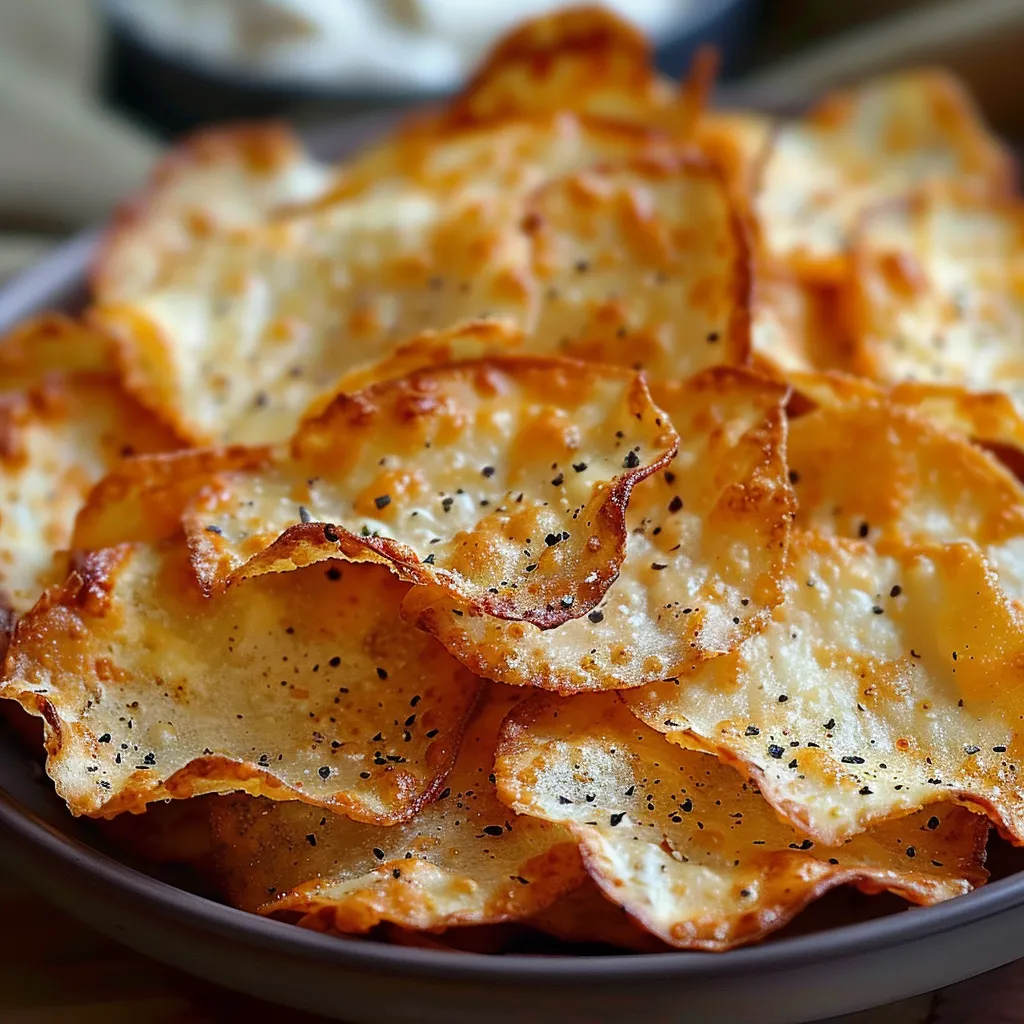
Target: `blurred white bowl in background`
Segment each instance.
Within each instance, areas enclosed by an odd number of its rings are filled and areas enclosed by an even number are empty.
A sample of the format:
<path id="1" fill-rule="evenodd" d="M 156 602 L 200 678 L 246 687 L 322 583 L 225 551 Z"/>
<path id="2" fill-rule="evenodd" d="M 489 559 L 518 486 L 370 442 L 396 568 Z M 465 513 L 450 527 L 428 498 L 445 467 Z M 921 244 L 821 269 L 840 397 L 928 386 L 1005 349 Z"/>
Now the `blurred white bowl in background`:
<path id="1" fill-rule="evenodd" d="M 525 18 L 571 5 L 563 0 L 108 0 L 108 9 L 149 43 L 218 68 L 241 71 L 261 80 L 416 91 L 442 91 L 457 87 L 496 38 Z M 602 5 L 629 19 L 656 42 L 682 25 L 695 6 L 694 0 L 602 0 Z"/>

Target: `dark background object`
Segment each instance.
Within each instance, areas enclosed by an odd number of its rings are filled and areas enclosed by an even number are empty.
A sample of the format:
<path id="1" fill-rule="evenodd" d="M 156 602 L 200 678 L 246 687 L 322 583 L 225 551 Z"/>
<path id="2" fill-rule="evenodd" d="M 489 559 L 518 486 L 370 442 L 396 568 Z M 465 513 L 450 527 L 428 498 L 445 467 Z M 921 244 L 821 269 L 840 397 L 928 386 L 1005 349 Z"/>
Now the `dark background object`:
<path id="1" fill-rule="evenodd" d="M 107 55 L 102 93 L 110 103 L 165 136 L 173 136 L 203 124 L 266 117 L 282 117 L 303 125 L 371 111 L 405 107 L 441 96 L 403 91 L 364 91 L 303 83 L 287 84 L 266 82 L 240 72 L 216 68 L 153 44 L 117 18 L 107 15 Z M 699 0 L 683 33 L 664 41 L 657 51 L 658 66 L 668 75 L 679 77 L 688 67 L 700 45 L 713 45 L 720 51 L 724 78 L 742 72 L 757 31 L 760 0 Z"/>

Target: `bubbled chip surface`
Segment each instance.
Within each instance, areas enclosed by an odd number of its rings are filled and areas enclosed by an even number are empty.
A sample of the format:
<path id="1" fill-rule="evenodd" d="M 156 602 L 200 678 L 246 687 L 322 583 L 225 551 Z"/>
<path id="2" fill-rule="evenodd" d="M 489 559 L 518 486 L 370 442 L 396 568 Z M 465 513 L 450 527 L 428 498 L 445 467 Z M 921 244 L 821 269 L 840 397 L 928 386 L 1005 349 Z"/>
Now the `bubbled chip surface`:
<path id="1" fill-rule="evenodd" d="M 154 408 L 164 412 L 194 443 L 282 441 L 291 435 L 308 404 L 332 389 L 347 371 L 377 359 L 421 330 L 444 328 L 483 317 L 525 324 L 529 310 L 528 246 L 506 209 L 510 200 L 492 194 L 455 204 L 438 194 L 410 190 L 399 195 L 357 198 L 208 236 L 170 261 L 154 286 L 132 298 L 98 304 L 88 315 L 95 325 L 118 339 L 131 389 Z"/>
<path id="2" fill-rule="evenodd" d="M 526 344 L 538 350 L 642 369 L 652 381 L 678 380 L 711 365 L 744 363 L 750 351 L 750 256 L 747 237 L 719 171 L 698 156 L 674 155 L 589 171 L 543 185 L 531 198 L 523 225 L 531 238 L 539 307 Z"/>
<path id="3" fill-rule="evenodd" d="M 75 517 L 93 484 L 130 454 L 176 447 L 177 438 L 121 387 L 108 344 L 64 317 L 54 316 L 33 320 L 0 341 L 0 658 L 16 618 L 33 605 L 46 585 L 60 580 L 62 570 L 55 555 L 69 546 Z"/>
<path id="4" fill-rule="evenodd" d="M 705 372 L 684 384 L 656 388 L 658 401 L 680 433 L 679 453 L 669 465 L 634 488 L 627 511 L 627 552 L 618 577 L 598 606 L 586 616 L 544 631 L 527 622 L 506 622 L 450 602 L 446 597 L 419 587 L 407 596 L 403 614 L 434 634 L 474 671 L 502 682 L 570 692 L 631 687 L 684 672 L 703 659 L 734 649 L 744 637 L 760 629 L 782 596 L 787 540 L 794 505 L 785 459 L 784 387 L 744 371 L 718 369 Z"/>
<path id="5" fill-rule="evenodd" d="M 827 96 L 804 117 L 781 125 L 759 176 L 756 208 L 766 250 L 817 279 L 833 280 L 840 276 L 858 218 L 871 207 L 904 196 L 916 188 L 933 181 L 970 180 L 989 193 L 1004 194 L 1012 188 L 1013 172 L 1009 153 L 990 135 L 960 84 L 940 71 L 910 71 L 876 78 L 852 89 Z"/>
<path id="6" fill-rule="evenodd" d="M 626 543 L 625 508 L 634 485 L 668 462 L 676 448 L 676 435 L 642 381 L 630 372 L 561 361 L 493 359 L 425 371 L 348 396 L 340 394 L 324 412 L 304 424 L 287 451 L 276 456 L 269 468 L 220 476 L 199 494 L 185 515 L 197 576 L 210 588 L 266 572 L 279 572 L 333 556 L 383 563 L 405 579 L 506 619 L 526 619 L 546 628 L 589 611 L 617 574 Z"/>
<path id="7" fill-rule="evenodd" d="M 766 629 L 731 655 L 712 661 L 678 680 L 632 691 L 624 699 L 647 724 L 688 746 L 694 741 L 754 774 L 766 799 L 792 823 L 820 841 L 837 844 L 876 824 L 939 802 L 957 800 L 989 815 L 1008 836 L 1023 836 L 1019 735 L 1014 724 L 1020 713 L 1015 681 L 1024 652 L 1018 617 L 977 548 L 967 543 L 906 546 L 797 533 L 791 542 L 791 590 Z"/>
<path id="8" fill-rule="evenodd" d="M 346 932 L 363 932 L 383 921 L 421 930 L 522 920 L 549 907 L 557 898 L 579 886 L 585 877 L 575 842 L 567 829 L 541 819 L 517 814 L 498 801 L 492 772 L 497 734 L 504 715 L 521 698 L 519 692 L 494 687 L 465 736 L 455 764 L 438 798 L 409 823 L 385 827 L 360 823 L 294 802 L 274 802 L 237 797 L 219 802 L 212 808 L 219 876 L 234 904 L 266 915 L 301 914 L 304 926 Z"/>
<path id="9" fill-rule="evenodd" d="M 500 793 L 513 809 L 564 825 L 576 835 L 589 874 L 609 899 L 619 904 L 656 936 L 680 948 L 723 950 L 756 940 L 782 925 L 809 902 L 837 884 L 852 883 L 872 892 L 887 889 L 917 903 L 933 903 L 967 891 L 985 878 L 981 854 L 987 830 L 984 821 L 962 808 L 946 807 L 878 827 L 835 849 L 820 845 L 780 821 L 751 783 L 717 758 L 700 752 L 678 748 L 635 719 L 614 694 L 571 698 L 537 697 L 513 710 L 503 728 L 495 769 Z"/>
<path id="10" fill-rule="evenodd" d="M 1001 392 L 1011 396 L 1018 411 L 1024 391 L 1024 371 L 1020 356 L 1024 327 L 1024 211 L 1015 199 L 992 198 L 960 182 L 923 190 L 903 202 L 873 211 L 861 224 L 853 242 L 856 271 L 850 282 L 851 317 L 856 347 L 855 370 L 884 384 L 911 381 L 959 386 L 975 392 Z"/>
<path id="11" fill-rule="evenodd" d="M 280 207 L 311 201 L 328 189 L 334 170 L 309 156 L 291 130 L 282 124 L 255 124 L 230 128 L 214 128 L 197 133 L 175 149 L 157 165 L 145 190 L 121 206 L 93 264 L 91 282 L 97 297 L 104 301 L 124 299 L 145 291 L 157 281 L 169 260 L 212 232 L 261 222 Z"/>
<path id="12" fill-rule="evenodd" d="M 362 820 L 389 823 L 405 820 L 442 788 L 480 684 L 430 638 L 403 625 L 396 613 L 405 586 L 380 567 L 328 563 L 293 573 L 268 576 L 213 598 L 205 597 L 195 581 L 183 542 L 174 539 L 153 545 L 123 545 L 89 554 L 62 586 L 53 587 L 17 625 L 7 661 L 2 693 L 44 720 L 49 773 L 73 813 L 101 817 L 143 809 L 148 802 L 235 790 L 334 808 Z"/>

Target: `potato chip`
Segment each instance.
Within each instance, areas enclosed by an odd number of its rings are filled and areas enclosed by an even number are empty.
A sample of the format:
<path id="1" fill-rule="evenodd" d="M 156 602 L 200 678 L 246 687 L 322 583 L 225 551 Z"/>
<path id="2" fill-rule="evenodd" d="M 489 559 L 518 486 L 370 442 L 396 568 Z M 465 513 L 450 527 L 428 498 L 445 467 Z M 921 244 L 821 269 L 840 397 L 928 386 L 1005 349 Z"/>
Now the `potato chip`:
<path id="1" fill-rule="evenodd" d="M 754 363 L 791 380 L 793 374 L 820 371 L 848 370 L 853 356 L 853 347 L 840 312 L 841 297 L 836 288 L 802 280 L 782 267 L 764 267 L 756 278 L 751 319 L 751 335 Z"/>
<path id="2" fill-rule="evenodd" d="M 497 800 L 492 772 L 497 731 L 505 713 L 515 704 L 519 694 L 496 690 L 468 731 L 445 789 L 412 820 L 389 828 L 360 823 L 294 802 L 255 801 L 240 796 L 219 801 L 213 808 L 222 883 L 232 904 L 267 915 L 302 913 L 301 924 L 323 930 L 363 933 L 382 921 L 425 930 L 526 919 L 578 885 L 585 877 L 575 842 L 569 831 L 551 823 L 515 814 Z"/>
<path id="3" fill-rule="evenodd" d="M 524 223 L 533 241 L 533 264 L 540 304 L 527 346 L 543 352 L 556 348 L 564 355 L 644 369 L 651 380 L 678 380 L 711 365 L 744 363 L 750 350 L 750 252 L 744 228 L 716 171 L 697 157 L 676 156 L 587 172 L 543 186 L 533 197 Z"/>
<path id="4" fill-rule="evenodd" d="M 1014 181 L 1013 162 L 1005 149 L 989 135 L 971 101 L 956 80 L 939 71 L 924 70 L 879 77 L 856 88 L 828 96 L 804 117 L 781 126 L 759 178 L 757 208 L 767 251 L 816 278 L 834 280 L 842 276 L 852 228 L 863 211 L 875 204 L 902 197 L 917 186 L 936 180 L 972 180 L 991 193 L 1008 194 Z"/>
<path id="5" fill-rule="evenodd" d="M 495 764 L 499 796 L 514 810 L 566 826 L 576 834 L 588 872 L 603 892 L 664 941 L 681 948 L 723 950 L 754 941 L 785 924 L 807 903 L 839 884 L 851 883 L 871 892 L 890 890 L 915 903 L 930 904 L 962 894 L 984 881 L 983 855 L 987 824 L 963 808 L 947 807 L 888 823 L 839 847 L 826 847 L 812 841 L 780 821 L 752 784 L 712 755 L 677 748 L 633 718 L 614 694 L 571 698 L 537 697 L 515 709 L 504 724 Z"/>
<path id="6" fill-rule="evenodd" d="M 532 927 L 565 942 L 575 945 L 596 943 L 637 952 L 664 952 L 669 949 L 662 941 L 649 933 L 619 905 L 611 901 L 588 876 L 578 887 L 562 896 L 549 907 L 533 915 L 527 923 Z"/>
<path id="7" fill-rule="evenodd" d="M 634 485 L 666 464 L 675 452 L 677 437 L 640 379 L 631 373 L 565 361 L 496 359 L 424 371 L 335 400 L 324 413 L 307 422 L 270 468 L 247 474 L 224 474 L 208 485 L 185 515 L 197 576 L 207 588 L 340 555 L 353 561 L 380 561 L 409 582 L 434 585 L 438 591 L 502 618 L 525 619 L 546 628 L 590 611 L 616 576 L 626 547 L 625 508 Z"/>
<path id="8" fill-rule="evenodd" d="M 762 628 L 781 597 L 789 523 L 794 509 L 785 460 L 784 388 L 744 371 L 717 368 L 679 385 L 659 386 L 657 398 L 681 434 L 679 453 L 671 465 L 635 488 L 627 510 L 628 546 L 621 572 L 599 606 L 584 617 L 544 631 L 528 623 L 510 623 L 454 605 L 441 594 L 417 587 L 407 596 L 402 614 L 437 636 L 453 654 L 479 674 L 505 682 L 569 692 L 636 686 L 679 673 L 699 660 L 734 649 L 744 638 Z"/>
<path id="9" fill-rule="evenodd" d="M 913 411 L 880 401 L 851 401 L 841 406 L 819 409 L 790 423 L 789 463 L 797 494 L 799 526 L 820 534 L 897 543 L 955 543 L 967 540 L 978 545 L 997 573 L 1004 592 L 1016 601 L 1024 600 L 1024 490 L 1012 474 L 988 453 L 926 421 Z M 870 453 L 870 485 L 865 485 L 865 476 L 850 469 L 862 464 L 866 453 Z"/>
<path id="10" fill-rule="evenodd" d="M 912 381 L 960 385 L 974 391 L 1004 391 L 1011 395 L 1018 407 L 1024 396 L 1024 361 L 1019 354 L 1024 338 L 1024 208 L 1014 201 L 996 201 L 964 188 L 948 187 L 923 191 L 906 202 L 881 208 L 865 219 L 854 241 L 855 274 L 851 284 L 853 323 L 858 348 L 855 370 L 882 382 Z"/>
<path id="11" fill-rule="evenodd" d="M 547 181 L 576 174 L 586 169 L 621 163 L 644 156 L 677 152 L 681 140 L 639 124 L 618 123 L 586 116 L 561 104 L 550 109 L 481 123 L 452 119 L 449 110 L 409 119 L 392 134 L 339 167 L 333 187 L 311 206 L 326 209 L 342 201 L 420 192 L 445 196 L 451 203 L 496 196 L 524 197 Z"/>
<path id="12" fill-rule="evenodd" d="M 660 77 L 654 69 L 651 47 L 643 35 L 625 21 L 596 6 L 573 8 L 533 19 L 498 42 L 460 96 L 452 103 L 451 120 L 487 121 L 566 108 L 609 121 L 661 127 L 679 136 L 688 134 L 703 104 L 706 83 L 697 80 L 689 92 Z"/>
<path id="13" fill-rule="evenodd" d="M 16 618 L 31 608 L 47 585 L 62 578 L 55 553 L 69 546 L 75 516 L 93 484 L 111 467 L 132 451 L 152 451 L 175 446 L 175 437 L 123 391 L 115 378 L 97 373 L 55 374 L 46 372 L 59 361 L 55 356 L 63 343 L 38 347 L 39 364 L 13 367 L 12 379 L 24 385 L 35 375 L 41 381 L 26 390 L 0 394 L 0 632 L 0 660 Z M 80 365 L 89 363 L 97 350 L 87 355 L 82 347 Z M 0 343 L 0 364 L 10 352 L 10 346 Z M 69 355 L 72 366 L 79 355 L 76 347 Z"/>
<path id="14" fill-rule="evenodd" d="M 85 373 L 115 375 L 118 369 L 115 349 L 110 339 L 85 327 L 70 317 L 57 313 L 43 313 L 18 326 L 0 340 L 0 394 L 29 390 L 45 383 L 50 376 Z"/>
<path id="15" fill-rule="evenodd" d="M 87 551 L 129 542 L 155 542 L 178 533 L 184 509 L 212 476 L 222 473 L 257 471 L 272 463 L 272 450 L 266 447 L 237 445 L 146 456 L 125 460 L 108 473 L 93 489 L 77 517 L 71 547 Z M 391 358 L 354 371 L 345 377 L 339 391 L 354 391 L 374 383 L 401 377 L 418 369 L 518 349 L 522 335 L 498 323 L 479 322 L 449 331 L 427 332 L 395 350 Z M 326 409 L 334 396 L 328 396 L 322 406 L 307 415 L 318 415 Z"/>
<path id="16" fill-rule="evenodd" d="M 497 356 L 522 354 L 524 336 L 522 331 L 506 322 L 494 321 L 472 321 L 449 329 L 423 332 L 393 349 L 382 359 L 368 363 L 349 372 L 339 381 L 336 393 L 352 393 L 385 381 L 398 379 L 420 370 Z M 304 418 L 308 420 L 320 414 L 329 406 L 336 394 L 329 394 L 308 408 Z"/>
<path id="17" fill-rule="evenodd" d="M 262 222 L 278 207 L 312 200 L 329 186 L 333 171 L 308 157 L 289 127 L 273 123 L 204 130 L 183 141 L 158 165 L 147 188 L 120 209 L 102 244 L 92 270 L 92 287 L 100 301 L 121 301 L 147 290 L 160 276 L 167 261 L 216 231 Z"/>
<path id="18" fill-rule="evenodd" d="M 110 819 L 98 820 L 92 823 L 105 841 L 113 846 L 132 863 L 144 862 L 146 867 L 188 867 L 202 879 L 213 872 L 214 841 L 211 810 L 218 797 L 213 794 L 186 800 L 176 800 L 149 804 L 141 814 L 123 814 Z"/>
<path id="19" fill-rule="evenodd" d="M 507 200 L 491 197 L 457 205 L 437 195 L 412 193 L 340 203 L 329 208 L 207 238 L 167 265 L 157 286 L 129 301 L 97 306 L 89 316 L 95 325 L 119 338 L 130 388 L 153 407 L 173 417 L 178 429 L 197 444 L 222 440 L 255 443 L 288 439 L 309 403 L 334 387 L 344 372 L 386 355 L 390 348 L 426 328 L 442 328 L 478 318 L 507 318 L 517 324 L 525 321 L 529 305 L 529 247 L 514 221 L 501 211 Z"/>
<path id="20" fill-rule="evenodd" d="M 745 202 L 755 189 L 760 166 L 770 153 L 776 122 L 771 118 L 746 112 L 724 111 L 705 111 L 701 116 L 694 130 L 694 144 L 696 149 L 708 156 L 724 174 L 727 181 L 733 188 L 737 201 Z"/>
<path id="21" fill-rule="evenodd" d="M 786 376 L 800 400 L 809 400 L 812 404 L 833 408 L 854 402 L 872 402 L 892 406 L 904 406 L 942 430 L 964 436 L 997 452 L 1002 461 L 1012 460 L 1015 469 L 1020 466 L 1019 452 L 1024 452 L 1024 423 L 1011 396 L 1002 392 L 971 392 L 957 385 L 905 381 L 889 386 L 881 386 L 866 379 L 839 372 L 812 372 L 790 371 Z"/>
<path id="22" fill-rule="evenodd" d="M 794 533 L 791 549 L 791 586 L 771 625 L 734 654 L 708 663 L 675 683 L 660 684 L 625 695 L 629 705 L 647 724 L 688 745 L 692 736 L 755 775 L 765 797 L 790 821 L 820 842 L 839 843 L 876 823 L 941 801 L 958 801 L 988 813 L 1006 835 L 1024 839 L 1024 790 L 1017 780 L 1021 765 L 1016 680 L 1024 654 L 1020 621 L 976 547 L 968 544 L 906 546 Z"/>
<path id="23" fill-rule="evenodd" d="M 389 824 L 409 818 L 441 789 L 478 693 L 478 682 L 432 640 L 402 624 L 396 612 L 405 586 L 379 567 L 327 564 L 299 572 L 269 576 L 210 599 L 195 584 L 184 544 L 177 538 L 158 545 L 123 545 L 88 555 L 64 585 L 53 589 L 19 622 L 9 649 L 2 693 L 45 721 L 48 772 L 73 813 L 101 817 L 142 809 L 151 801 L 235 790 L 334 808 L 358 819 Z"/>
<path id="24" fill-rule="evenodd" d="M 216 473 L 254 471 L 270 464 L 270 449 L 257 447 L 232 446 L 218 449 L 196 449 L 129 458 L 117 465 L 92 489 L 75 519 L 70 547 L 79 552 L 93 551 L 126 543 L 153 543 L 176 536 L 181 532 L 181 520 L 187 505 Z"/>

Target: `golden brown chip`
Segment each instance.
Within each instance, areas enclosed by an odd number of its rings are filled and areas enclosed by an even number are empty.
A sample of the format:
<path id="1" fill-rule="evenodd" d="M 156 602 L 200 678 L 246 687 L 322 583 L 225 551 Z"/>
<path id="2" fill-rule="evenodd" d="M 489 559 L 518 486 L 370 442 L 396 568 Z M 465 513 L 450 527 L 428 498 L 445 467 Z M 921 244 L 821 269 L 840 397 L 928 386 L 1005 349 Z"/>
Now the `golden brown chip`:
<path id="1" fill-rule="evenodd" d="M 961 435 L 991 448 L 1012 459 L 1014 453 L 1024 452 L 1024 424 L 1011 396 L 1002 392 L 971 392 L 957 385 L 912 381 L 905 381 L 889 386 L 882 386 L 864 378 L 837 371 L 809 372 L 794 370 L 785 375 L 800 400 L 808 400 L 812 406 L 841 407 L 849 403 L 880 403 L 892 406 L 904 406 L 942 430 Z"/>
<path id="2" fill-rule="evenodd" d="M 987 826 L 983 819 L 961 808 L 941 808 L 886 824 L 837 848 L 821 846 L 781 822 L 753 785 L 713 756 L 676 747 L 635 719 L 614 694 L 562 699 L 540 695 L 513 711 L 504 725 L 495 764 L 499 796 L 515 810 L 569 827 L 578 838 L 588 872 L 608 898 L 621 905 L 656 936 L 677 947 L 721 950 L 757 940 L 786 923 L 805 905 L 837 884 L 852 883 L 872 893 L 888 889 L 916 903 L 931 904 L 963 893 L 986 880 L 982 865 Z"/>
<path id="3" fill-rule="evenodd" d="M 574 357 L 644 369 L 651 380 L 678 380 L 711 365 L 744 363 L 750 350 L 750 251 L 745 231 L 718 172 L 695 156 L 649 159 L 569 177 L 544 186 L 532 198 L 525 224 L 533 243 L 533 264 L 540 304 L 526 345 L 538 351 L 557 351 Z"/>
<path id="4" fill-rule="evenodd" d="M 799 526 L 820 534 L 882 542 L 914 544 L 972 542 L 978 546 L 998 575 L 1002 590 L 1015 601 L 1024 600 L 1024 490 L 1012 474 L 987 452 L 929 422 L 913 409 L 902 408 L 882 397 L 822 407 L 791 422 L 789 441 L 789 463 L 797 494 Z"/>
<path id="5" fill-rule="evenodd" d="M 0 340 L 0 394 L 29 390 L 45 383 L 52 376 L 84 373 L 114 375 L 118 372 L 116 354 L 111 339 L 89 329 L 71 318 L 59 313 L 46 313 L 33 318 L 18 326 Z"/>
<path id="6" fill-rule="evenodd" d="M 693 141 L 696 148 L 710 158 L 723 172 L 738 199 L 742 201 L 754 191 L 761 164 L 769 156 L 776 124 L 771 118 L 746 112 L 723 111 L 707 111 L 702 114 L 695 128 Z"/>
<path id="7" fill-rule="evenodd" d="M 759 178 L 757 208 L 767 251 L 816 278 L 834 280 L 842 276 L 851 232 L 863 211 L 878 203 L 902 197 L 916 187 L 932 180 L 972 180 L 994 194 L 1007 194 L 1013 187 L 1012 159 L 999 143 L 989 135 L 973 105 L 957 81 L 941 72 L 924 70 L 878 77 L 854 89 L 825 97 L 805 118 L 782 125 Z"/>
<path id="8" fill-rule="evenodd" d="M 637 952 L 664 952 L 668 949 L 663 942 L 648 932 L 622 907 L 611 901 L 588 876 L 578 887 L 562 896 L 549 907 L 532 916 L 527 923 L 531 926 L 562 941 L 576 945 L 597 943 Z"/>
<path id="9" fill-rule="evenodd" d="M 454 604 L 443 594 L 416 587 L 406 598 L 402 614 L 434 634 L 475 672 L 511 684 L 536 686 L 566 692 L 636 686 L 682 672 L 702 659 L 728 651 L 762 627 L 782 595 L 787 537 L 794 504 L 785 459 L 784 388 L 741 370 L 717 368 L 679 385 L 659 386 L 658 399 L 681 435 L 679 453 L 673 463 L 635 488 L 627 510 L 628 546 L 620 574 L 601 603 L 586 616 L 544 631 L 526 622 L 505 622 Z"/>
<path id="10" fill-rule="evenodd" d="M 966 188 L 949 186 L 924 190 L 903 203 L 882 207 L 864 220 L 854 240 L 855 271 L 850 302 L 857 345 L 856 370 L 884 383 L 911 381 L 960 385 L 974 391 L 1005 391 L 1019 404 L 1024 397 L 1024 361 L 1020 355 L 1024 339 L 1024 207 L 1012 200 L 996 200 Z"/>
<path id="11" fill-rule="evenodd" d="M 152 542 L 172 536 L 180 530 L 182 514 L 191 500 L 215 474 L 256 471 L 271 466 L 273 453 L 270 447 L 228 446 L 138 457 L 121 462 L 94 487 L 77 517 L 71 546 L 80 550 L 94 550 L 126 542 Z M 381 381 L 397 378 L 422 368 L 443 365 L 462 358 L 479 357 L 517 349 L 522 335 L 500 324 L 479 322 L 448 331 L 424 333 L 395 351 L 390 358 L 346 375 L 339 390 L 353 391 Z M 310 410 L 309 417 L 317 416 L 328 407 L 334 396 L 329 396 L 320 408 Z"/>
<path id="12" fill-rule="evenodd" d="M 840 399 L 792 421 L 788 461 L 799 508 L 792 541 L 789 592 L 769 627 L 733 654 L 671 683 L 629 695 L 629 703 L 645 722 L 687 744 L 700 743 L 756 773 L 767 798 L 794 823 L 823 841 L 836 842 L 880 820 L 950 798 L 985 808 L 1009 835 L 1024 836 L 1018 795 L 1014 684 L 1024 653 L 1019 617 L 1024 588 L 1024 490 L 993 457 L 915 414 L 844 378 L 832 378 Z"/>
<path id="13" fill-rule="evenodd" d="M 136 457 L 124 460 L 103 477 L 90 492 L 75 518 L 70 547 L 79 552 L 93 551 L 126 543 L 153 543 L 173 537 L 181 532 L 181 519 L 187 505 L 216 473 L 253 471 L 268 466 L 271 458 L 270 448 L 230 446 L 217 449 L 194 449 Z"/>
<path id="14" fill-rule="evenodd" d="M 382 359 L 370 363 L 346 373 L 338 384 L 337 392 L 352 393 L 388 380 L 395 380 L 423 369 L 496 356 L 515 355 L 521 353 L 524 337 L 522 331 L 506 322 L 496 321 L 473 321 L 450 329 L 424 332 L 393 349 Z M 326 395 L 322 401 L 308 409 L 304 418 L 309 419 L 317 415 L 328 407 L 335 395 Z"/>
<path id="15" fill-rule="evenodd" d="M 546 628 L 588 612 L 598 602 L 617 573 L 626 547 L 625 508 L 634 485 L 669 462 L 678 441 L 665 416 L 652 402 L 643 380 L 628 372 L 558 360 L 494 359 L 423 371 L 349 396 L 339 395 L 326 411 L 304 424 L 287 453 L 280 451 L 271 467 L 246 474 L 223 474 L 205 489 L 185 515 L 197 576 L 208 587 L 268 572 L 277 572 L 331 557 L 381 562 L 410 582 L 422 584 L 502 618 L 525 619 Z"/>
<path id="16" fill-rule="evenodd" d="M 265 915 L 302 913 L 300 924 L 324 930 L 363 933 L 383 920 L 422 930 L 526 919 L 581 883 L 585 876 L 572 834 L 557 825 L 515 814 L 497 800 L 492 772 L 496 738 L 501 721 L 519 695 L 496 689 L 463 740 L 459 756 L 443 791 L 412 820 L 388 828 L 360 823 L 294 802 L 272 802 L 238 797 L 218 801 L 213 810 L 219 844 L 220 876 L 230 903 Z"/>
<path id="17" fill-rule="evenodd" d="M 412 191 L 445 196 L 450 203 L 487 196 L 522 197 L 547 181 L 576 174 L 588 168 L 622 163 L 638 157 L 677 152 L 679 141 L 639 125 L 615 123 L 589 117 L 559 106 L 551 110 L 484 123 L 452 122 L 446 112 L 413 120 L 340 167 L 333 188 L 313 205 L 325 209 L 341 201 L 357 198 L 396 196 Z"/>
<path id="18" fill-rule="evenodd" d="M 879 822 L 943 801 L 959 801 L 988 814 L 1007 835 L 1024 840 L 1024 788 L 1017 782 L 1024 765 L 1017 723 L 1022 711 L 1016 681 L 1024 660 L 1024 641 L 1019 618 L 975 545 L 907 545 L 793 533 L 790 591 L 770 626 L 731 655 L 709 662 L 679 680 L 629 692 L 626 702 L 648 725 L 688 745 L 692 737 L 755 776 L 765 797 L 789 820 L 820 842 L 837 843 Z"/>
<path id="19" fill-rule="evenodd" d="M 123 814 L 111 819 L 95 821 L 94 825 L 105 841 L 111 844 L 131 863 L 144 862 L 147 867 L 186 866 L 204 877 L 213 870 L 214 841 L 212 818 L 212 809 L 218 797 L 208 795 L 187 800 L 176 800 L 152 803 L 140 814 Z"/>
<path id="20" fill-rule="evenodd" d="M 457 204 L 440 195 L 407 191 L 397 196 L 368 197 L 207 238 L 168 263 L 156 286 L 129 300 L 94 307 L 90 321 L 119 339 L 130 389 L 170 418 L 196 444 L 222 440 L 255 443 L 288 439 L 309 403 L 334 387 L 345 372 L 385 356 L 391 348 L 427 328 L 444 328 L 478 318 L 506 318 L 516 325 L 525 322 L 529 305 L 529 247 L 508 210 L 510 201 L 492 194 Z"/>
<path id="21" fill-rule="evenodd" d="M 256 223 L 269 217 L 277 207 L 312 200 L 328 187 L 332 173 L 305 154 L 297 138 L 287 126 L 269 123 L 203 130 L 180 144 L 158 165 L 147 188 L 121 207 L 101 246 L 92 270 L 92 288 L 101 301 L 124 300 L 151 287 L 163 271 L 166 262 L 214 232 Z"/>
<path id="22" fill-rule="evenodd" d="M 793 375 L 813 371 L 848 370 L 852 359 L 852 344 L 841 309 L 842 297 L 837 289 L 825 284 L 803 280 L 782 267 L 763 267 L 756 277 L 751 322 L 751 337 L 754 362 L 792 382 Z"/>
<path id="23" fill-rule="evenodd" d="M 176 437 L 122 390 L 116 378 L 98 373 L 53 374 L 47 371 L 60 360 L 52 358 L 64 345 L 39 347 L 40 364 L 32 368 L 23 363 L 13 374 L 20 384 L 35 375 L 43 381 L 25 390 L 0 395 L 0 659 L 15 619 L 32 607 L 46 586 L 64 577 L 55 555 L 69 545 L 75 516 L 94 483 L 112 466 L 134 451 L 152 451 L 175 446 Z M 10 349 L 0 345 L 0 360 Z M 74 365 L 77 353 L 71 352 L 69 362 Z"/>
<path id="24" fill-rule="evenodd" d="M 155 800 L 237 790 L 334 808 L 362 820 L 391 824 L 408 818 L 441 789 L 478 691 L 478 683 L 431 639 L 403 625 L 396 614 L 405 586 L 379 567 L 329 563 L 302 571 L 265 577 L 209 599 L 197 587 L 184 544 L 176 539 L 157 545 L 123 545 L 90 554 L 63 586 L 52 589 L 17 625 L 8 655 L 2 693 L 45 721 L 49 773 L 73 813 L 101 817 L 138 810 Z"/>
<path id="25" fill-rule="evenodd" d="M 568 109 L 613 122 L 662 127 L 679 137 L 690 132 L 703 104 L 704 83 L 698 81 L 689 92 L 661 78 L 654 69 L 650 44 L 633 26 L 597 6 L 581 6 L 531 20 L 499 41 L 450 110 L 451 120 L 491 120 Z"/>

